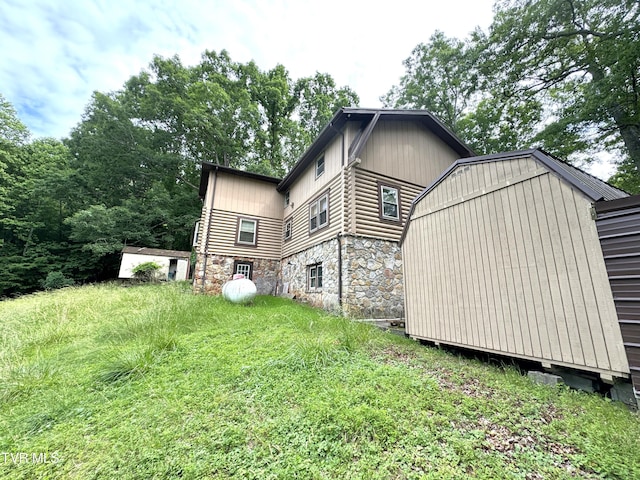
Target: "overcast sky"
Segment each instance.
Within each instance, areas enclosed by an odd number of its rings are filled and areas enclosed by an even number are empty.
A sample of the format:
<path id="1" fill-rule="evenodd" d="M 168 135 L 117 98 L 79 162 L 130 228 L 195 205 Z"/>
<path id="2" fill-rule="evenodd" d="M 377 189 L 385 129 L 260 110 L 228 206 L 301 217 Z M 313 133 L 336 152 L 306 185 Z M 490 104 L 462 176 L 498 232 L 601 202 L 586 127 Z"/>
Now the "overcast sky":
<path id="1" fill-rule="evenodd" d="M 152 0 L 0 0 L 0 92 L 16 109 L 20 118 L 35 136 L 65 137 L 79 121 L 93 91 L 107 92 L 120 89 L 128 78 L 146 68 L 155 53 L 167 57 L 177 54 L 185 65 L 197 64 L 204 50 L 227 50 L 233 60 L 244 62 L 254 60 L 263 71 L 282 63 L 294 79 L 312 75 L 317 71 L 330 74 L 339 86 L 349 86 L 359 94 L 361 107 L 380 107 L 379 97 L 398 81 L 404 71 L 402 62 L 418 43 L 427 41 L 437 28 L 449 36 L 464 37 L 477 26 L 486 30 L 492 19 L 492 0 L 397 0 L 389 2 L 350 0 L 297 1 L 289 0 Z"/>

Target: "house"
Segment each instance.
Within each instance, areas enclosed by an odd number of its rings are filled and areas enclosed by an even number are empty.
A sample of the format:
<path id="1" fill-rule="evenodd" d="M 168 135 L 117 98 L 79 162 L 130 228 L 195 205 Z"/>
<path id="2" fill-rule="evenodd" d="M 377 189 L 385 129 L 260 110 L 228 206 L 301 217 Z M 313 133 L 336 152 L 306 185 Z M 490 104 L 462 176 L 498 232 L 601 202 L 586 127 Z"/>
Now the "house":
<path id="1" fill-rule="evenodd" d="M 628 378 L 630 371 L 598 234 L 594 202 L 625 198 L 627 194 L 539 150 L 529 150 L 461 159 L 452 164 L 414 200 L 401 242 L 404 264 L 406 332 L 413 338 L 539 362 L 546 368 L 567 368 L 594 373 L 610 383 L 616 378 Z"/>
<path id="2" fill-rule="evenodd" d="M 158 249 L 152 248 L 127 246 L 123 248 L 120 268 L 118 278 L 125 279 L 129 279 L 134 278 L 133 269 L 138 265 L 148 262 L 155 262 L 161 267 L 158 273 L 158 277 L 169 281 L 178 280 L 188 280 L 190 272 L 190 260 L 191 252 Z"/>
<path id="3" fill-rule="evenodd" d="M 428 111 L 341 108 L 283 180 L 204 163 L 202 167 L 200 195 L 203 200 L 194 284 L 195 291 L 219 293 L 222 285 L 235 273 L 243 273 L 254 281 L 262 294 L 284 293 L 316 306 L 355 317 L 396 318 L 403 316 L 402 260 L 399 243 L 412 199 L 457 159 L 472 156 L 473 152 Z"/>

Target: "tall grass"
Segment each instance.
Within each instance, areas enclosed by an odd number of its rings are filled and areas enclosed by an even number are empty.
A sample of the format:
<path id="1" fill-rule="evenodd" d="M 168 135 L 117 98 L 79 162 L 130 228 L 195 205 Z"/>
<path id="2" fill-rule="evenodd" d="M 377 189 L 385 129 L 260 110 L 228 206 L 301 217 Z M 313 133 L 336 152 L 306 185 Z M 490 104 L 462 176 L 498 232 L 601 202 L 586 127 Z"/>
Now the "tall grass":
<path id="1" fill-rule="evenodd" d="M 513 369 L 490 366 L 429 349 L 361 323 L 353 322 L 279 298 L 259 297 L 249 306 L 232 305 L 217 297 L 192 295 L 188 285 L 171 284 L 124 288 L 112 285 L 65 289 L 0 303 L 0 452 L 55 454 L 56 462 L 0 462 L 0 477 L 9 478 L 428 478 L 640 478 L 640 441 L 639 414 L 597 395 L 535 385 Z"/>

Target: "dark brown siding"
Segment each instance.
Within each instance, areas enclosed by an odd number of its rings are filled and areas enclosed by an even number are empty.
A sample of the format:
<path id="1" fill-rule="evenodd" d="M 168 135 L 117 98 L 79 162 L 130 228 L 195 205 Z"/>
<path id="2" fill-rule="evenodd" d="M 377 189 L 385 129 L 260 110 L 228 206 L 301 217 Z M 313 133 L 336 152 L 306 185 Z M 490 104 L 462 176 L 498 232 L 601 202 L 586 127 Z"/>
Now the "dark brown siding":
<path id="1" fill-rule="evenodd" d="M 621 330 L 635 391 L 640 393 L 640 195 L 617 200 L 596 202 L 596 207 L 598 231 L 616 307 Z"/>

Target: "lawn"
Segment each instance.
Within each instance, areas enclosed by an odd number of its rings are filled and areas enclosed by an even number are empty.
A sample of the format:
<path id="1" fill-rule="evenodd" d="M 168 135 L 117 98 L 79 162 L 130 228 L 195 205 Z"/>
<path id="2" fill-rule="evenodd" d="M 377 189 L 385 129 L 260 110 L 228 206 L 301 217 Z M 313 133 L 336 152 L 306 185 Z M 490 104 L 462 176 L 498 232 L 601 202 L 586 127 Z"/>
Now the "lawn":
<path id="1" fill-rule="evenodd" d="M 258 297 L 252 306 L 232 305 L 217 297 L 193 295 L 186 284 L 166 284 L 124 288 L 112 285 L 71 288 L 0 302 L 0 478 L 75 478 L 79 479 L 204 478 L 304 479 L 325 478 L 401 479 L 416 478 L 640 478 L 640 416 L 623 405 L 594 394 L 537 385 L 512 367 L 501 368 L 456 356 L 368 326 L 337 317 L 280 298 Z"/>

